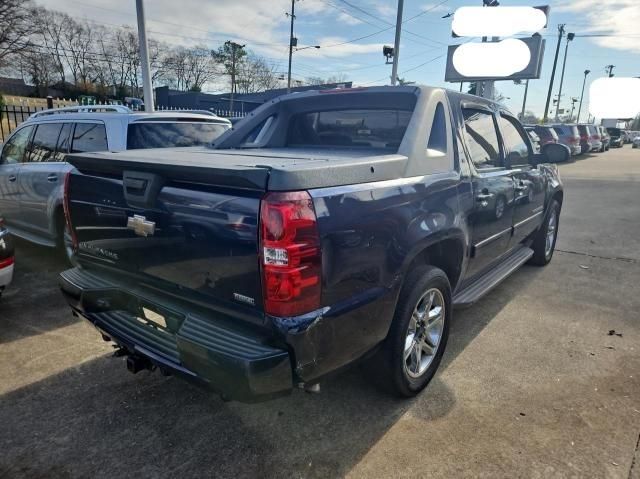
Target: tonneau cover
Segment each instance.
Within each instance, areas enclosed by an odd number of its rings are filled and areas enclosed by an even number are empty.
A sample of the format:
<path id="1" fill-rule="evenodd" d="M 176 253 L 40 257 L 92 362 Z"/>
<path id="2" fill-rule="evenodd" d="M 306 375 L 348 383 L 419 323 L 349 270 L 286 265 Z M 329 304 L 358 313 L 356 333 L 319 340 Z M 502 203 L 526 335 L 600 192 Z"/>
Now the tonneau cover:
<path id="1" fill-rule="evenodd" d="M 216 150 L 204 147 L 155 149 L 73 154 L 68 156 L 67 161 L 86 174 L 100 174 L 121 178 L 123 171 L 133 171 L 155 173 L 169 180 L 266 191 L 270 190 L 277 191 L 306 189 L 353 184 L 391 179 L 402 177 L 408 157 L 396 154 L 379 155 L 379 151 L 364 149 L 305 149 L 291 148 Z"/>

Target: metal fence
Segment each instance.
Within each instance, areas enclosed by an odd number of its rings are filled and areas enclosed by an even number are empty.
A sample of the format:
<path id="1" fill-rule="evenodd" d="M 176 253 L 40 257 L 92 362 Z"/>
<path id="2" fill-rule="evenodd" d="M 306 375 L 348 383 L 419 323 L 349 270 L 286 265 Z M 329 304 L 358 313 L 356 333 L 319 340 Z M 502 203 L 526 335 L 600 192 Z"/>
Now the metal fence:
<path id="1" fill-rule="evenodd" d="M 5 105 L 0 107 L 0 142 L 4 142 L 11 132 L 14 130 L 32 114 L 38 111 L 46 109 L 46 107 L 28 106 L 23 106 Z"/>
<path id="2" fill-rule="evenodd" d="M 4 105 L 0 107 L 0 143 L 4 142 L 10 134 L 13 131 L 33 113 L 47 109 L 48 107 L 8 105 Z M 215 110 L 207 110 L 221 117 L 229 118 L 234 117 L 242 117 L 247 116 L 245 112 L 225 110 Z M 195 113 L 203 110 L 180 108 L 175 108 L 158 107 L 157 111 L 191 111 Z"/>

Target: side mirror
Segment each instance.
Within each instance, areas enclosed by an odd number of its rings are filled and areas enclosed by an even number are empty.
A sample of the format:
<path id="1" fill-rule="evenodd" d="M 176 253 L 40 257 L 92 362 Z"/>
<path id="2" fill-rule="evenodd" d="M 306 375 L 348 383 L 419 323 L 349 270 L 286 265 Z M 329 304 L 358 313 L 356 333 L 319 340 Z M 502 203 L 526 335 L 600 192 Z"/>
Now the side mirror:
<path id="1" fill-rule="evenodd" d="M 570 158 L 570 152 L 568 148 L 561 144 L 556 143 L 550 144 L 544 146 L 540 154 L 534 154 L 533 159 L 534 165 L 537 165 L 541 163 L 556 163 L 568 161 Z"/>

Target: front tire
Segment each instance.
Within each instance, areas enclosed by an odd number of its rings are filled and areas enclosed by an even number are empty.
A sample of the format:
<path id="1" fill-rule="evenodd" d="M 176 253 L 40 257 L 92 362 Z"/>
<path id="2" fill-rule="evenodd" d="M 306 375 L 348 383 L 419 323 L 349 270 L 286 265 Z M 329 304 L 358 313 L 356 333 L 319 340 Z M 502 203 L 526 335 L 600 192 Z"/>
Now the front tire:
<path id="1" fill-rule="evenodd" d="M 548 213 L 545 220 L 536 234 L 532 246 L 534 253 L 528 263 L 537 266 L 545 266 L 551 261 L 555 248 L 559 223 L 560 209 L 560 203 L 556 200 L 552 200 Z"/>
<path id="2" fill-rule="evenodd" d="M 415 269 L 406 280 L 400 295 L 389 334 L 381 351 L 383 383 L 396 394 L 403 397 L 413 397 L 426 387 L 433 377 L 441 361 L 447 343 L 452 311 L 451 288 L 447 276 L 441 269 L 431 266 L 422 266 Z"/>

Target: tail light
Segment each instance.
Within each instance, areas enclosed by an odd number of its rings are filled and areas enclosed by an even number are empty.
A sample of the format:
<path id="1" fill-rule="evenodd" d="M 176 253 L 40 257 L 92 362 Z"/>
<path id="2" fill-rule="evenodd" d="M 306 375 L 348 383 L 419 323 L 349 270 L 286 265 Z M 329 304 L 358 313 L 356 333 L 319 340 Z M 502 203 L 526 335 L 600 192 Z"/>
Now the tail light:
<path id="1" fill-rule="evenodd" d="M 274 316 L 285 317 L 300 315 L 320 308 L 321 284 L 321 265 L 320 244 L 316 216 L 310 194 L 303 192 L 281 192 L 267 194 L 261 202 L 260 221 L 260 252 L 262 275 L 264 308 L 266 313 Z"/>
<path id="2" fill-rule="evenodd" d="M 592 139 L 597 140 L 601 139 L 600 138 L 600 135 L 596 135 L 598 134 L 594 135 L 593 134 Z"/>
<path id="3" fill-rule="evenodd" d="M 78 251 L 78 243 L 76 235 L 72 225 L 70 213 L 69 202 L 69 188 L 71 172 L 67 172 L 65 176 L 64 184 L 63 205 L 64 212 L 65 216 L 65 221 L 71 236 L 72 244 L 74 251 Z"/>
<path id="4" fill-rule="evenodd" d="M 0 270 L 4 268 L 8 267 L 14 264 L 15 260 L 13 256 L 11 256 L 11 257 L 3 259 L 0 260 Z"/>

